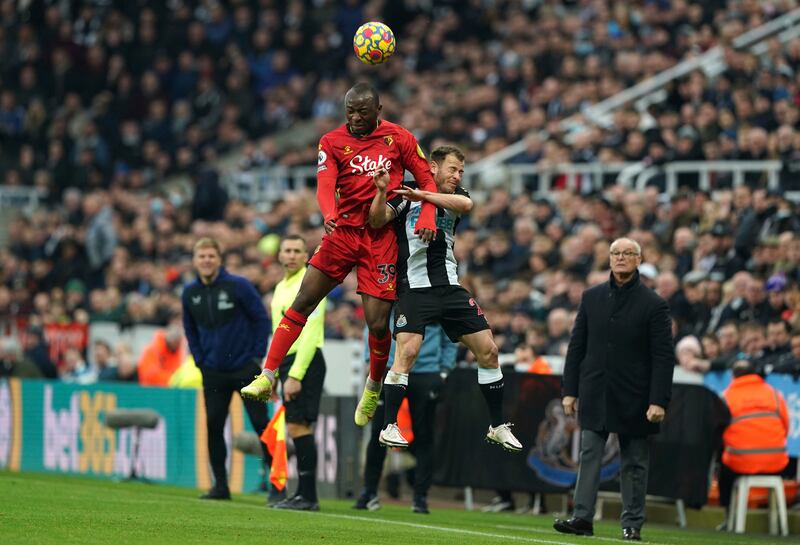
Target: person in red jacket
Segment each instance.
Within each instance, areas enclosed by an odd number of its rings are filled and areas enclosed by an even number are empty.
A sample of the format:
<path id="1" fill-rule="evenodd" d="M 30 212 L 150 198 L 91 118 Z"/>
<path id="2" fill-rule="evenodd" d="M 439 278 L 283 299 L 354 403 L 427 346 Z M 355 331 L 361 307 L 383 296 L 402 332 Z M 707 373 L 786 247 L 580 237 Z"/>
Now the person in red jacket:
<path id="1" fill-rule="evenodd" d="M 319 302 L 355 268 L 357 272 L 357 291 L 361 294 L 365 318 L 369 332 L 370 360 L 369 377 L 354 416 L 356 424 L 364 427 L 374 415 L 391 344 L 388 319 L 397 291 L 396 270 L 398 248 L 395 230 L 391 224 L 376 229 L 368 226 L 368 212 L 377 190 L 373 181 L 374 176 L 389 172 L 388 192 L 401 189 L 405 170 L 411 173 L 421 189 L 435 193 L 437 189 L 427 160 L 412 133 L 399 125 L 379 119 L 382 107 L 377 90 L 367 83 L 357 83 L 346 93 L 344 102 L 346 123 L 322 137 L 319 144 L 317 184 L 317 198 L 326 234 L 312 257 L 296 298 L 275 329 L 262 374 L 240 391 L 244 397 L 267 400 L 275 383 L 275 373 Z M 431 241 L 436 231 L 435 205 L 425 202 L 422 206 L 414 233 L 427 243 Z"/>
<path id="2" fill-rule="evenodd" d="M 729 506 L 734 480 L 741 475 L 766 474 L 778 474 L 788 465 L 788 457 L 786 445 L 790 424 L 786 402 L 780 392 L 772 387 L 758 374 L 752 362 L 748 360 L 740 360 L 734 363 L 733 370 L 734 379 L 722 395 L 731 413 L 731 420 L 723 435 L 723 452 L 719 478 L 720 502 L 727 510 Z"/>
<path id="3" fill-rule="evenodd" d="M 172 326 L 167 329 L 157 331 L 151 343 L 146 346 L 139 360 L 138 369 L 139 381 L 141 385 L 167 387 L 171 376 L 183 363 L 185 352 L 183 348 L 183 337 L 180 327 Z"/>

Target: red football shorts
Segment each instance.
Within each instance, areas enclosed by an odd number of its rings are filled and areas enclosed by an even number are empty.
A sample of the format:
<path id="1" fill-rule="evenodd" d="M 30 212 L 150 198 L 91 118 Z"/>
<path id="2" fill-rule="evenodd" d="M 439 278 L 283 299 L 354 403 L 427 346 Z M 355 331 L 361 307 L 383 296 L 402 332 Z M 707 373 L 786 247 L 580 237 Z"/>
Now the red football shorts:
<path id="1" fill-rule="evenodd" d="M 353 268 L 357 268 L 357 293 L 373 296 L 380 299 L 394 301 L 396 297 L 396 263 L 398 251 L 395 232 L 391 224 L 380 229 L 360 228 L 346 226 L 338 227 L 329 235 L 324 236 L 318 249 L 308 262 L 323 273 L 341 283 Z"/>

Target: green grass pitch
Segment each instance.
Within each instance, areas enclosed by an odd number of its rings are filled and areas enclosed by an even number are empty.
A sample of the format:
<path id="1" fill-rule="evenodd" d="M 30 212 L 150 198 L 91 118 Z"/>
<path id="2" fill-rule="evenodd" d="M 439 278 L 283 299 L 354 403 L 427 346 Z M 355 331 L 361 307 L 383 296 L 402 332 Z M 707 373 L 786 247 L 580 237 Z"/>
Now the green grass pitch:
<path id="1" fill-rule="evenodd" d="M 385 505 L 377 512 L 353 511 L 348 500 L 325 500 L 319 513 L 273 511 L 264 506 L 264 496 L 239 494 L 230 502 L 205 502 L 197 499 L 198 491 L 173 487 L 40 474 L 0 472 L 0 543 L 11 545 L 36 544 L 70 545 L 115 544 L 223 544 L 227 545 L 304 544 L 348 545 L 353 544 L 405 545 L 560 544 L 621 543 L 619 526 L 611 522 L 597 523 L 594 538 L 561 535 L 552 530 L 552 515 L 489 514 L 449 509 L 435 509 L 429 516 L 412 514 L 407 506 Z M 752 535 L 739 536 L 706 531 L 683 530 L 662 526 L 646 525 L 643 531 L 644 543 L 671 545 L 704 544 L 712 545 L 777 544 L 788 540 Z"/>

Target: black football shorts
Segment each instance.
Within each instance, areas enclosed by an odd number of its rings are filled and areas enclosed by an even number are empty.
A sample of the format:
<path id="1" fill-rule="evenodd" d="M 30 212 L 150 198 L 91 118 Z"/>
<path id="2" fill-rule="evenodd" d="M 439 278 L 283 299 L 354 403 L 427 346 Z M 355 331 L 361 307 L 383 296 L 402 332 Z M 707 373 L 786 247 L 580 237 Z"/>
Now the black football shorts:
<path id="1" fill-rule="evenodd" d="M 291 401 L 284 401 L 286 421 L 292 423 L 312 423 L 317 420 L 326 371 L 326 364 L 321 350 L 317 349 L 302 381 L 302 388 L 299 395 Z M 286 357 L 281 364 L 279 374 L 281 385 L 285 382 L 295 358 L 295 353 Z"/>
<path id="2" fill-rule="evenodd" d="M 481 308 L 469 292 L 461 286 L 448 285 L 425 288 L 407 289 L 399 294 L 395 309 L 394 335 L 403 332 L 424 334 L 426 325 L 439 323 L 452 342 L 458 342 L 462 336 L 485 330 L 490 328 Z"/>

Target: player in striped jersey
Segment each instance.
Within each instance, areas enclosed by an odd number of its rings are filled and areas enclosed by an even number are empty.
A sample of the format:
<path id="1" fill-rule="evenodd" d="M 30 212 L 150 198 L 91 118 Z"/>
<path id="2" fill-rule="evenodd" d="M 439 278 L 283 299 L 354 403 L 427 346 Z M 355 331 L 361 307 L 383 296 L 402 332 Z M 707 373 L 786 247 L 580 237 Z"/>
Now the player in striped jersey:
<path id="1" fill-rule="evenodd" d="M 457 263 L 453 252 L 455 231 L 461 215 L 470 212 L 473 204 L 467 191 L 459 186 L 464 169 L 464 155 L 457 147 L 443 145 L 432 152 L 430 164 L 438 192 L 433 193 L 413 188 L 410 184 L 399 190 L 391 200 L 386 199 L 389 177 L 386 172 L 378 172 L 374 179 L 377 191 L 369 210 L 369 225 L 376 229 L 394 220 L 399 246 L 397 270 L 398 292 L 394 333 L 397 342 L 394 362 L 384 381 L 385 409 L 384 427 L 380 435 L 380 442 L 386 446 L 403 447 L 409 446 L 396 424 L 397 414 L 408 383 L 408 375 L 419 352 L 426 325 L 439 322 L 452 342 L 462 341 L 478 360 L 478 381 L 489 410 L 491 422 L 485 439 L 511 451 L 520 451 L 522 446 L 510 429 L 511 423 L 504 423 L 502 414 L 503 376 L 498 363 L 498 351 L 489 325 L 480 307 L 470 293 L 458 284 Z M 419 241 L 414 235 L 414 229 L 423 201 L 436 205 L 436 233 L 430 244 Z"/>

